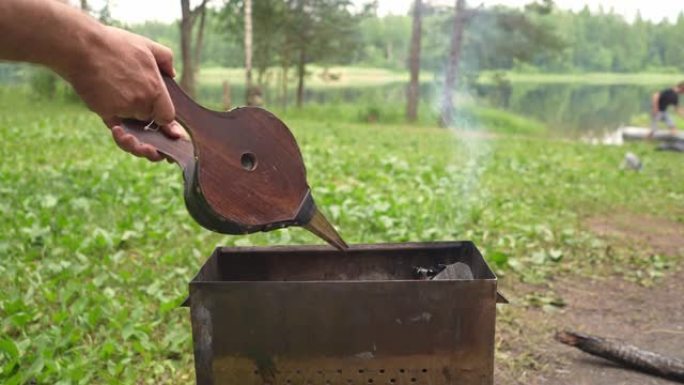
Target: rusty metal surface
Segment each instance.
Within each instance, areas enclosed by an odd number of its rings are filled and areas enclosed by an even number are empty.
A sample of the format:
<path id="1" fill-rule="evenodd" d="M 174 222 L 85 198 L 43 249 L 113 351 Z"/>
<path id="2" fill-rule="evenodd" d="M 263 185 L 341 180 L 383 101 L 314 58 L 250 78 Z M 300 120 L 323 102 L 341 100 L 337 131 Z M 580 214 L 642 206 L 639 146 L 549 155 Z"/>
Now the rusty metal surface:
<path id="1" fill-rule="evenodd" d="M 493 372 L 495 305 L 497 300 L 496 279 L 471 242 L 353 246 L 344 254 L 325 247 L 281 247 L 262 249 L 217 249 L 190 286 L 190 301 L 198 385 L 229 384 L 303 384 L 435 384 L 491 384 Z M 415 266 L 431 267 L 456 262 L 467 264 L 475 279 L 451 280 L 414 280 Z"/>

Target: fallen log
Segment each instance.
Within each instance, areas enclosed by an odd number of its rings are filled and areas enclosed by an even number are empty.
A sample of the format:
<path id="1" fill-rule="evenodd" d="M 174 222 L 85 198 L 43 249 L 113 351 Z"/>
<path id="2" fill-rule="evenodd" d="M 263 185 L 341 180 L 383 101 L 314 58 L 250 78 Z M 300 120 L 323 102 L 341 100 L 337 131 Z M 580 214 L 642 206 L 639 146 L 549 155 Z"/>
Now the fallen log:
<path id="1" fill-rule="evenodd" d="M 684 142 L 684 133 L 678 132 L 673 133 L 668 130 L 656 130 L 654 133 L 650 128 L 638 127 L 623 127 L 618 130 L 622 135 L 623 140 L 627 141 L 632 140 L 654 140 L 664 142 Z"/>
<path id="2" fill-rule="evenodd" d="M 666 357 L 657 353 L 646 351 L 634 346 L 619 341 L 567 331 L 556 333 L 555 339 L 564 344 L 575 347 L 585 352 L 620 364 L 626 367 L 662 377 L 671 380 L 684 383 L 684 361 L 674 358 Z"/>

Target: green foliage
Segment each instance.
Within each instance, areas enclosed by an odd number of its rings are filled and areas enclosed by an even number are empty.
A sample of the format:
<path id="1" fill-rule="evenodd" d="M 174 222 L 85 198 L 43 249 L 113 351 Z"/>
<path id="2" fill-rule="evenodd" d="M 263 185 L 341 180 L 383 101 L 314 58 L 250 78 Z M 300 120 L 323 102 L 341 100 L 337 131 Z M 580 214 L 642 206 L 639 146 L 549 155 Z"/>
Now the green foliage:
<path id="1" fill-rule="evenodd" d="M 32 68 L 29 77 L 29 85 L 32 91 L 38 96 L 49 98 L 54 98 L 56 93 L 59 80 L 57 75 L 47 69 L 41 68 Z"/>
<path id="2" fill-rule="evenodd" d="M 290 48 L 285 45 L 287 29 L 292 27 L 288 22 L 290 18 L 286 2 L 280 0 L 264 0 L 252 2 L 252 9 L 253 31 L 253 65 L 261 74 L 270 67 L 277 64 L 283 49 Z M 244 0 L 228 0 L 218 14 L 216 28 L 228 40 L 243 50 L 244 40 Z M 244 58 L 244 51 L 239 55 Z"/>
<path id="3" fill-rule="evenodd" d="M 244 65 L 244 53 L 240 43 L 236 40 L 232 34 L 226 33 L 221 21 L 220 14 L 211 8 L 208 8 L 206 12 L 205 28 L 203 42 L 203 48 L 201 54 L 201 61 L 204 66 L 212 66 L 237 67 Z M 180 31 L 177 23 L 164 23 L 152 21 L 134 25 L 128 26 L 131 31 L 148 37 L 171 48 L 175 54 L 176 66 L 180 66 Z"/>
<path id="4" fill-rule="evenodd" d="M 535 1 L 524 6 L 525 11 L 537 13 L 541 15 L 547 15 L 554 11 L 555 5 L 553 0 L 543 0 L 540 2 Z"/>
<path id="5" fill-rule="evenodd" d="M 59 99 L 65 101 L 75 101 L 80 100 L 69 84 L 60 77 L 54 73 L 45 68 L 31 65 L 21 65 L 20 79 L 24 81 L 30 90 L 34 100 L 50 100 Z"/>
<path id="6" fill-rule="evenodd" d="M 645 21 L 638 17 L 634 23 L 629 23 L 622 17 L 611 12 L 590 13 L 588 8 L 578 13 L 566 12 L 556 12 L 551 17 L 559 33 L 568 44 L 568 48 L 559 55 L 534 63 L 551 71 L 562 71 L 570 69 L 599 72 L 633 72 L 660 67 L 676 67 L 684 71 L 684 66 L 681 61 L 678 37 L 684 30 L 684 19 L 680 17 L 674 25 L 667 22 L 657 23 Z"/>
<path id="7" fill-rule="evenodd" d="M 357 26 L 363 14 L 354 14 L 351 9 L 351 3 L 347 0 L 309 0 L 295 1 L 267 0 L 254 2 L 252 11 L 253 25 L 253 59 L 255 68 L 262 74 L 270 67 L 278 65 L 290 66 L 303 57 L 305 63 L 313 62 L 347 64 L 352 58 L 348 53 L 358 40 Z M 244 4 L 243 0 L 230 0 L 225 3 L 219 14 L 219 29 L 237 45 L 243 45 L 244 27 L 244 20 L 243 16 Z"/>
<path id="8" fill-rule="evenodd" d="M 467 39 L 463 49 L 464 67 L 476 72 L 482 69 L 500 69 L 513 68 L 524 63 L 534 63 L 542 58 L 556 54 L 565 48 L 565 42 L 561 40 L 553 23 L 549 16 L 541 16 L 535 13 L 530 14 L 501 7 L 497 7 L 486 11 L 482 11 L 469 23 L 467 31 Z"/>
<path id="9" fill-rule="evenodd" d="M 411 34 L 411 21 L 409 17 L 403 16 L 390 15 L 382 17 L 370 17 L 362 20 L 359 27 L 363 41 L 358 49 L 357 58 L 358 62 L 369 66 L 390 68 L 397 69 L 405 69 L 408 58 L 409 46 L 409 42 Z"/>
<path id="10" fill-rule="evenodd" d="M 179 26 L 175 23 L 164 23 L 156 21 L 149 21 L 140 24 L 136 24 L 128 27 L 128 29 L 135 33 L 140 34 L 149 38 L 172 49 L 175 53 L 180 53 L 180 33 Z M 175 55 L 179 58 L 181 56 Z"/>
<path id="11" fill-rule="evenodd" d="M 588 9 L 578 12 L 565 11 L 555 8 L 547 1 L 538 1 L 530 4 L 524 11 L 498 6 L 481 9 L 467 27 L 462 56 L 462 72 L 466 75 L 472 72 L 510 70 L 529 73 L 608 72 L 628 73 L 639 72 L 681 74 L 684 69 L 684 55 L 678 37 L 684 35 L 684 16 L 675 21 L 655 23 L 638 17 L 632 24 L 612 12 L 599 11 L 592 13 Z M 262 73 L 273 67 L 295 64 L 299 48 L 306 43 L 306 63 L 359 65 L 405 70 L 412 22 L 408 15 L 374 16 L 368 12 L 352 14 L 342 0 L 312 0 L 307 12 L 297 12 L 295 1 L 267 0 L 254 2 L 254 67 Z M 244 63 L 241 0 L 230 0 L 219 10 L 209 10 L 201 61 L 204 66 L 240 67 Z M 450 28 L 454 10 L 447 6 L 426 6 L 421 60 L 423 70 L 441 74 L 449 49 Z M 127 27 L 171 47 L 179 55 L 179 32 L 177 23 L 148 22 Z M 0 83 L 9 71 L 0 66 Z"/>

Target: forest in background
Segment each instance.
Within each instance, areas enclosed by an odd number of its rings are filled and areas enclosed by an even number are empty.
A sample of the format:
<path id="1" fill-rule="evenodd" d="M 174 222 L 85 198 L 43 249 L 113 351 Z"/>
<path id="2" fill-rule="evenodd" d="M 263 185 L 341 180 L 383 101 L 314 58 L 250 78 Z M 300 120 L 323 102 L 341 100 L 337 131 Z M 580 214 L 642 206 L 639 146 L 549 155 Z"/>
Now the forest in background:
<path id="1" fill-rule="evenodd" d="M 632 23 L 609 10 L 591 11 L 587 8 L 579 12 L 554 9 L 550 12 L 535 12 L 531 9 L 523 10 L 498 6 L 476 14 L 466 27 L 462 58 L 465 71 L 508 70 L 527 72 L 644 72 L 675 73 L 684 70 L 684 52 L 681 48 L 684 35 L 684 13 L 680 13 L 674 22 L 664 20 L 658 23 L 642 19 L 639 15 Z M 411 15 L 391 15 L 380 17 L 371 9 L 356 20 L 358 24 L 349 29 L 344 51 L 323 59 L 321 64 L 351 65 L 377 67 L 400 70 L 406 69 L 411 35 Z M 244 65 L 244 53 L 241 32 L 226 25 L 226 10 L 211 9 L 207 14 L 207 23 L 201 60 L 202 66 L 240 67 Z M 425 3 L 421 69 L 440 72 L 444 64 L 449 48 L 450 30 L 454 15 L 453 7 L 442 6 L 437 7 Z M 134 31 L 150 37 L 179 51 L 179 31 L 176 23 L 150 22 L 129 27 Z M 259 52 L 255 52 L 255 65 L 269 66 L 277 64 L 277 53 L 272 53 L 270 58 L 261 57 Z M 255 24 L 255 49 L 259 51 L 259 24 Z M 507 14 L 505 18 L 492 16 Z M 269 51 L 269 47 L 262 47 L 262 51 Z M 515 17 L 526 19 L 524 23 Z"/>
<path id="2" fill-rule="evenodd" d="M 684 35 L 684 13 L 680 13 L 673 21 L 654 22 L 642 19 L 639 15 L 631 22 L 609 10 L 591 11 L 587 8 L 578 12 L 556 9 L 552 4 L 550 8 L 528 6 L 524 10 L 500 6 L 483 9 L 475 13 L 465 28 L 461 62 L 461 75 L 471 76 L 481 71 L 511 71 L 533 73 L 638 72 L 676 73 L 684 70 L 684 52 L 681 48 L 681 40 Z M 323 65 L 349 65 L 403 70 L 407 68 L 411 31 L 411 15 L 378 16 L 372 4 L 364 10 L 352 15 L 350 10 L 342 34 L 338 25 L 335 34 L 318 39 L 325 43 L 313 48 L 319 52 L 310 52 L 311 61 Z M 200 63 L 201 67 L 242 67 L 244 63 L 243 37 L 240 17 L 241 0 L 230 0 L 220 7 L 207 9 Z M 421 70 L 438 73 L 443 70 L 449 50 L 450 30 L 454 16 L 453 6 L 432 6 L 428 3 L 423 5 L 423 42 L 421 51 Z M 266 0 L 255 3 L 254 65 L 257 72 L 282 64 L 282 54 L 277 50 L 282 31 L 274 26 L 287 27 L 276 12 L 278 0 Z M 180 32 L 178 23 L 149 22 L 135 25 L 124 25 L 110 18 L 106 11 L 100 13 L 100 18 L 149 37 L 173 48 L 180 66 Z M 6 82 L 19 75 L 21 66 L 0 62 L 0 81 Z"/>

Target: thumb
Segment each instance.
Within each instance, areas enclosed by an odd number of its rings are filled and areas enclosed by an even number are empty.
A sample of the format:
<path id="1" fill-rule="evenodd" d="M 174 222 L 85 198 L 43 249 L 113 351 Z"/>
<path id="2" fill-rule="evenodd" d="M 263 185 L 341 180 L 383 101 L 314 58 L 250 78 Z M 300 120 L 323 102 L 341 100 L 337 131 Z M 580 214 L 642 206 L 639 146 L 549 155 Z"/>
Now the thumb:
<path id="1" fill-rule="evenodd" d="M 159 68 L 162 73 L 168 76 L 175 77 L 176 73 L 173 64 L 173 51 L 167 47 L 152 41 L 149 41 L 149 48 L 155 58 L 157 64 Z"/>
<path id="2" fill-rule="evenodd" d="M 162 126 L 170 124 L 175 120 L 175 109 L 167 88 L 160 76 L 159 80 L 160 88 L 160 92 L 153 105 L 153 111 L 152 116 L 154 121 L 158 124 Z"/>

